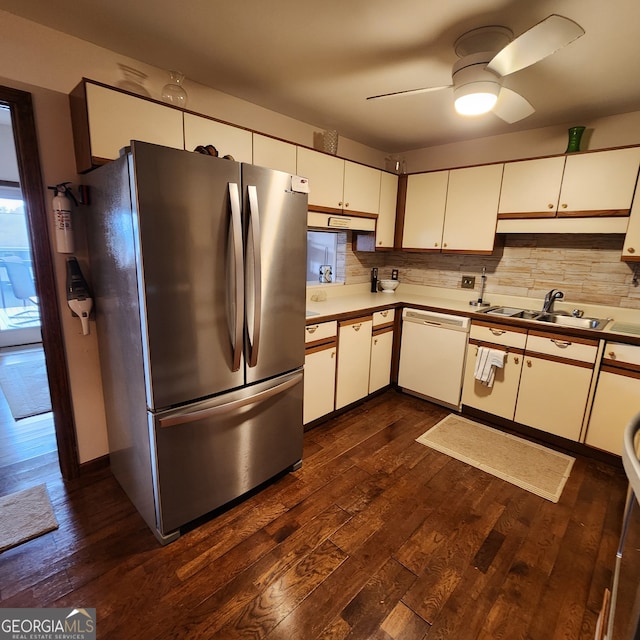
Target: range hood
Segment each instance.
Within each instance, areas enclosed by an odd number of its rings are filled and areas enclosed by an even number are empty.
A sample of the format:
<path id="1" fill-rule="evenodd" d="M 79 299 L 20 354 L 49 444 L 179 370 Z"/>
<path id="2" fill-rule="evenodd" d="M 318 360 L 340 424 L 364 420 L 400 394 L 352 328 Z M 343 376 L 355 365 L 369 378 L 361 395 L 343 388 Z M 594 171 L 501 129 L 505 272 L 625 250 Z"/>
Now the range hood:
<path id="1" fill-rule="evenodd" d="M 376 223 L 375 218 L 371 218 L 338 214 L 332 214 L 308 211 L 308 229 L 318 229 L 338 231 L 343 230 L 374 232 Z"/>

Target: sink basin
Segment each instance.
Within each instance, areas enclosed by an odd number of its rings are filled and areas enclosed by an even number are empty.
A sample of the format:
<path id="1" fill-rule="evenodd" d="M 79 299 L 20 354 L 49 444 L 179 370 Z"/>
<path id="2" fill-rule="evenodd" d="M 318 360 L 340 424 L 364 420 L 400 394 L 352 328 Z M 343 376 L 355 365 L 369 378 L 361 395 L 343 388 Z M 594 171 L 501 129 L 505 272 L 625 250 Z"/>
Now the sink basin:
<path id="1" fill-rule="evenodd" d="M 560 326 L 567 327 L 600 330 L 606 326 L 608 320 L 588 317 L 575 317 L 563 311 L 548 313 L 511 307 L 493 307 L 481 312 L 487 315 L 493 315 L 505 317 L 518 318 L 553 324 Z"/>
<path id="2" fill-rule="evenodd" d="M 513 317 L 527 319 L 535 319 L 541 312 L 510 307 L 493 307 L 482 312 L 488 315 L 499 315 L 505 317 Z"/>
<path id="3" fill-rule="evenodd" d="M 604 328 L 608 321 L 596 318 L 586 317 L 577 317 L 561 314 L 541 314 L 536 319 L 537 321 L 556 324 L 562 326 L 589 329 L 594 329 L 598 330 Z"/>

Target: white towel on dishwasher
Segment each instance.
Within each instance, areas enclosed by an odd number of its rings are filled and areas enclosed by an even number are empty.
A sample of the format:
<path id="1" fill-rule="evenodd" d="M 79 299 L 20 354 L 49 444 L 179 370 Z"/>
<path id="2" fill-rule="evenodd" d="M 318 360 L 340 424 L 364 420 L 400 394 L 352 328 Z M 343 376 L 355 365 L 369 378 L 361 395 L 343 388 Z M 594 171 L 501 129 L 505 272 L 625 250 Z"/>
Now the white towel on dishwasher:
<path id="1" fill-rule="evenodd" d="M 495 375 L 495 368 L 504 368 L 505 351 L 484 347 L 479 347 L 476 359 L 476 364 L 474 374 L 475 379 L 488 387 L 492 387 Z"/>

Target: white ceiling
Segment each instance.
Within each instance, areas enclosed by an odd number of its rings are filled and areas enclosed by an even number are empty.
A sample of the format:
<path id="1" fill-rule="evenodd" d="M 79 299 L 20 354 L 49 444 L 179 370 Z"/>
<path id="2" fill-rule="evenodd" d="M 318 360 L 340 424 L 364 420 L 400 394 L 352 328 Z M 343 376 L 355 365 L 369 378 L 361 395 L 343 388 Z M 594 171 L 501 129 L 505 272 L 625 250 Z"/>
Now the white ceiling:
<path id="1" fill-rule="evenodd" d="M 640 1 L 634 0 L 290 0 L 5 0 L 0 0 L 0 8 L 160 68 L 181 70 L 190 79 L 321 128 L 336 128 L 340 134 L 386 152 L 404 151 L 452 141 L 564 123 L 580 124 L 601 116 L 640 110 Z M 369 102 L 366 96 L 426 86 L 450 84 L 456 38 L 472 28 L 496 24 L 508 27 L 517 36 L 552 13 L 568 16 L 583 27 L 587 34 L 543 61 L 505 78 L 504 86 L 520 92 L 537 110 L 533 115 L 511 126 L 491 114 L 470 119 L 454 114 L 450 90 Z"/>

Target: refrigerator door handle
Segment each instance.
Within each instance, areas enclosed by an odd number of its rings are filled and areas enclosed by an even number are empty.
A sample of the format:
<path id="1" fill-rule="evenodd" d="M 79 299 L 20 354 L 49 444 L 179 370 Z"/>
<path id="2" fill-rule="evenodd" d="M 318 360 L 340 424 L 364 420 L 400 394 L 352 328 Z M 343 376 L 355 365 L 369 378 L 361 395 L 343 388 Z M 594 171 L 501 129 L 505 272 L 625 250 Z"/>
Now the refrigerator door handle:
<path id="1" fill-rule="evenodd" d="M 296 375 L 282 383 L 250 396 L 233 401 L 224 404 L 206 408 L 187 413 L 179 413 L 158 419 L 158 423 L 161 428 L 176 426 L 223 415 L 236 411 L 242 407 L 262 402 L 279 394 L 291 388 L 300 383 L 300 375 Z"/>
<path id="2" fill-rule="evenodd" d="M 231 222 L 233 249 L 234 278 L 233 287 L 233 298 L 235 302 L 234 325 L 232 329 L 232 371 L 240 370 L 243 345 L 244 297 L 244 268 L 242 223 L 240 202 L 239 187 L 237 183 L 228 183 L 231 212 Z"/>
<path id="3" fill-rule="evenodd" d="M 252 334 L 249 338 L 249 349 L 248 366 L 253 367 L 257 366 L 260 339 L 262 296 L 261 261 L 261 241 L 260 218 L 259 206 L 257 188 L 254 184 L 247 187 L 249 204 L 249 220 L 252 236 L 253 258 L 253 311 Z"/>

